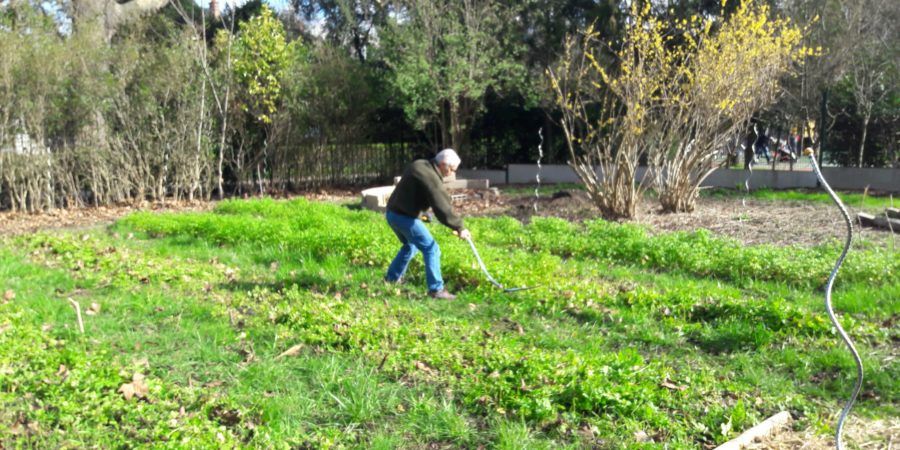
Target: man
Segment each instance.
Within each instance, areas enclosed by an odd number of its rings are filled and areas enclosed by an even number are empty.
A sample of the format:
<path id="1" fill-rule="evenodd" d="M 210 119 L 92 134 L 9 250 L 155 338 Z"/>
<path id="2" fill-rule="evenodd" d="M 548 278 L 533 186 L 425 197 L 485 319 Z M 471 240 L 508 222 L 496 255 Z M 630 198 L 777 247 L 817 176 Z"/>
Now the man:
<path id="1" fill-rule="evenodd" d="M 768 129 L 764 132 L 759 132 L 757 125 L 754 124 L 754 130 L 757 134 L 757 138 L 754 145 L 756 150 L 755 149 L 755 154 L 758 158 L 760 155 L 765 156 L 767 163 L 770 163 L 770 157 L 768 147 Z"/>
<path id="2" fill-rule="evenodd" d="M 403 245 L 390 265 L 384 280 L 393 283 L 400 282 L 410 262 L 418 251 L 423 252 L 429 296 L 436 299 L 452 300 L 456 297 L 446 290 L 441 274 L 439 246 L 419 217 L 428 207 L 432 208 L 437 219 L 446 226 L 454 230 L 461 239 L 470 239 L 471 233 L 464 228 L 462 219 L 454 213 L 450 196 L 443 184 L 443 179 L 456 172 L 461 161 L 454 149 L 444 149 L 431 160 L 422 159 L 414 161 L 407 167 L 389 199 L 386 214 L 387 222 Z"/>

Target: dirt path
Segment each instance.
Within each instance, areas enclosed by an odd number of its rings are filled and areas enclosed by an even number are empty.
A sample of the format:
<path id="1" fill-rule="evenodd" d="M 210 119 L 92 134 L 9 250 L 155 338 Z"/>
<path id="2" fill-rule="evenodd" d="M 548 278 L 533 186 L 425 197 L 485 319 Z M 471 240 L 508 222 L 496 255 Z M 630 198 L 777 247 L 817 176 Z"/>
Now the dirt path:
<path id="1" fill-rule="evenodd" d="M 845 426 L 843 441 L 844 447 L 850 449 L 883 450 L 897 449 L 900 444 L 900 419 L 894 418 L 887 420 L 867 420 L 857 419 L 851 414 Z M 784 430 L 774 435 L 744 448 L 751 450 L 776 449 L 807 450 L 819 450 L 834 449 L 834 435 L 817 435 L 810 430 L 802 431 Z M 836 412 L 839 412 L 840 405 L 835 405 Z"/>

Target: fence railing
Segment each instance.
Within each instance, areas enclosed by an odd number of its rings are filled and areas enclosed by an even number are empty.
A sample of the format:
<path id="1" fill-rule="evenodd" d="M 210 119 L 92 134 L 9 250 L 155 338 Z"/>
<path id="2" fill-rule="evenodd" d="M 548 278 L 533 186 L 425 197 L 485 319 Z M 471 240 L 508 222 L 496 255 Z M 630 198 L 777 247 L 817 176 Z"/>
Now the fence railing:
<path id="1" fill-rule="evenodd" d="M 375 143 L 373 144 L 306 144 L 279 148 L 277 161 L 273 161 L 272 179 L 276 183 L 281 183 L 283 187 L 290 189 L 306 189 L 326 186 L 349 185 L 355 186 L 367 184 L 382 180 L 387 180 L 400 173 L 414 155 L 410 145 L 406 143 Z"/>

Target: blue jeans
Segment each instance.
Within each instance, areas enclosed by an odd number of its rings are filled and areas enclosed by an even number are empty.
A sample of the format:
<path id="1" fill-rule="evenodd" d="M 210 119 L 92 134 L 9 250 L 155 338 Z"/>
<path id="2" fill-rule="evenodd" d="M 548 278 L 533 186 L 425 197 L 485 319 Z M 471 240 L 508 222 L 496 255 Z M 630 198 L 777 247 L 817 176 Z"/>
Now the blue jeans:
<path id="1" fill-rule="evenodd" d="M 767 163 L 770 162 L 770 156 L 769 151 L 767 145 L 756 146 L 756 153 L 755 151 L 756 156 L 763 156 L 767 159 Z"/>
<path id="2" fill-rule="evenodd" d="M 407 216 L 387 211 L 386 216 L 387 222 L 403 245 L 389 266 L 385 279 L 389 281 L 397 281 L 403 276 L 407 269 L 409 264 L 418 251 L 421 251 L 424 257 L 427 284 L 430 291 L 440 291 L 445 286 L 441 276 L 440 261 L 440 248 L 422 221 L 417 218 Z"/>

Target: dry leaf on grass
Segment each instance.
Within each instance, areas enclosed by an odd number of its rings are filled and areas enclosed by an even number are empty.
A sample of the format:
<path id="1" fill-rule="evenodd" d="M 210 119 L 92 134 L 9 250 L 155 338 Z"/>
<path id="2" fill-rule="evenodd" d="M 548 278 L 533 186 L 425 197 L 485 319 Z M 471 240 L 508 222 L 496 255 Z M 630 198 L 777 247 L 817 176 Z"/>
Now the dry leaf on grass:
<path id="1" fill-rule="evenodd" d="M 85 314 L 91 316 L 95 315 L 99 313 L 101 309 L 101 306 L 97 303 L 91 303 L 90 307 L 85 311 Z"/>
<path id="2" fill-rule="evenodd" d="M 3 296 L 4 301 L 10 301 L 14 299 L 15 299 L 16 295 L 14 291 L 10 289 L 6 290 Z"/>
<path id="3" fill-rule="evenodd" d="M 660 387 L 663 387 L 671 390 L 675 390 L 682 391 L 686 389 L 688 389 L 684 386 L 677 385 L 666 379 L 660 383 Z"/>
<path id="4" fill-rule="evenodd" d="M 135 397 L 140 398 L 138 399 L 145 398 L 148 392 L 148 388 L 145 382 L 145 376 L 137 371 L 133 376 L 131 383 L 123 383 L 117 391 L 122 394 L 126 400 L 130 400 Z"/>
<path id="5" fill-rule="evenodd" d="M 285 357 L 298 355 L 303 348 L 304 348 L 304 344 L 301 343 L 293 346 L 287 350 L 278 355 L 275 359 L 277 360 Z"/>
<path id="6" fill-rule="evenodd" d="M 430 375 L 436 375 L 437 371 L 424 362 L 419 361 L 415 361 L 415 368 Z"/>

